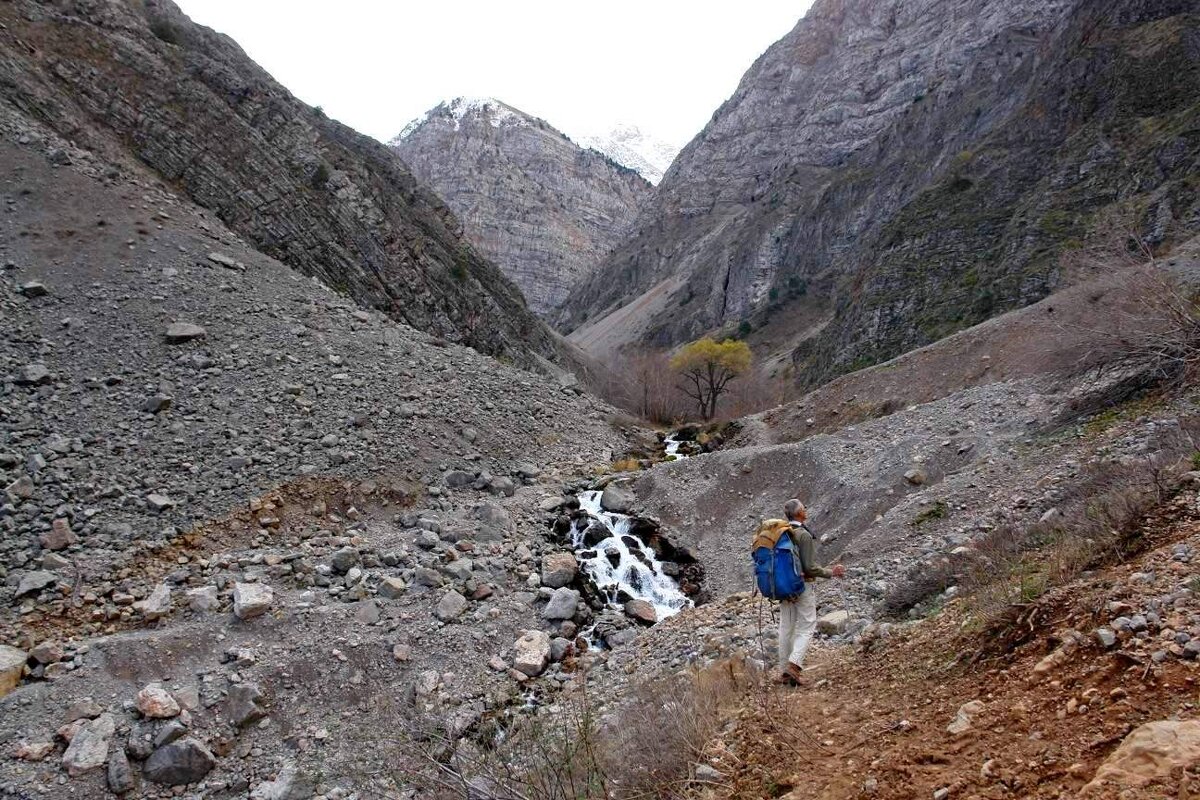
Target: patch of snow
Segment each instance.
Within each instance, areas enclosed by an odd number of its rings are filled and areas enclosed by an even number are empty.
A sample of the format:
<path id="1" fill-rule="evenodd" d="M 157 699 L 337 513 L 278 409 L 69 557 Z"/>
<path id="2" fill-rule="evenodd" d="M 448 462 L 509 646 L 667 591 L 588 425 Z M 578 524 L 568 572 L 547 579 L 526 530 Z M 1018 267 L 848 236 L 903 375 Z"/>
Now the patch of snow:
<path id="1" fill-rule="evenodd" d="M 494 98 L 486 97 L 457 97 L 440 104 L 419 117 L 409 122 L 389 144 L 396 144 L 410 136 L 433 118 L 446 118 L 453 122 L 454 130 L 459 130 L 463 120 L 469 116 L 484 119 L 494 128 L 499 128 L 503 125 L 530 125 L 529 116 Z"/>
<path id="2" fill-rule="evenodd" d="M 616 125 L 606 136 L 590 135 L 580 137 L 577 141 L 581 147 L 593 149 L 607 156 L 619 164 L 636 171 L 652 184 L 658 184 L 681 148 L 667 143 L 643 131 L 633 124 L 624 123 Z"/>

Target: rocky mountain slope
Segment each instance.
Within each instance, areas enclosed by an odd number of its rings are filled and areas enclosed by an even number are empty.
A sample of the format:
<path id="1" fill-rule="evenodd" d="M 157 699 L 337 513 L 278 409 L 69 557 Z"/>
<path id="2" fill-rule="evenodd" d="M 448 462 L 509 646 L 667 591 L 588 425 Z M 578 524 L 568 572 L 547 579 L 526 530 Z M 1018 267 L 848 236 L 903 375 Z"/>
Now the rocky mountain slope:
<path id="1" fill-rule="evenodd" d="M 787 327 L 797 379 L 810 384 L 879 361 L 1045 295 L 1055 283 L 1058 250 L 1085 235 L 1103 208 L 1116 206 L 1153 245 L 1165 246 L 1200 226 L 1196 202 L 1196 97 L 1200 95 L 1199 25 L 1192 2 L 1029 0 L 1000 4 L 971 0 L 875 3 L 856 0 L 820 0 L 794 30 L 762 55 L 703 132 L 682 151 L 629 239 L 613 253 L 556 318 L 578 343 L 601 354 L 635 342 L 672 345 L 711 330 L 741 326 Z"/>
<path id="2" fill-rule="evenodd" d="M 193 784 L 196 796 L 312 797 L 316 774 L 327 774 L 325 792 L 388 759 L 375 745 L 357 745 L 360 732 L 395 728 L 397 713 L 467 726 L 518 701 L 519 683 L 506 671 L 523 630 L 567 630 L 542 613 L 551 589 L 539 591 L 542 557 L 563 550 L 547 538 L 545 498 L 562 503 L 562 482 L 593 474 L 629 444 L 608 421 L 614 411 L 590 396 L 364 309 L 258 250 L 145 168 L 113 176 L 102 158 L 77 148 L 65 165 L 21 119 L 0 124 L 3 214 L 0 232 L 0 576 L 0 796 L 87 796 L 169 796 L 174 785 Z M 273 794 L 278 778 L 295 793 Z M 579 597 L 565 587 L 559 605 Z"/>
<path id="3" fill-rule="evenodd" d="M 132 4 L 119 2 L 47 4 L 29 1 L 4 4 L 0 11 L 0 82 L 5 108 L 34 120 L 50 134 L 101 155 L 114 175 L 129 174 L 134 162 L 146 165 L 190 199 L 208 209 L 258 249 L 368 306 L 428 332 L 523 361 L 532 352 L 550 357 L 559 348 L 552 334 L 528 311 L 516 287 L 463 240 L 458 220 L 386 147 L 343 126 L 297 100 L 254 63 L 229 38 L 192 23 L 168 0 Z M 72 148 L 56 146 L 56 158 L 69 162 Z"/>
<path id="4" fill-rule="evenodd" d="M 633 124 L 618 124 L 604 135 L 584 135 L 578 138 L 580 146 L 601 152 L 617 163 L 636 171 L 652 184 L 657 185 L 678 153 L 679 148 L 658 139 Z"/>
<path id="5" fill-rule="evenodd" d="M 596 151 L 582 148 L 545 122 L 492 99 L 458 98 L 440 105 L 409 125 L 390 144 L 420 179 L 435 189 L 462 221 L 467 238 L 502 269 L 523 292 L 532 310 L 545 315 L 560 305 L 599 262 L 628 232 L 639 208 L 651 192 L 649 184 L 630 168 L 623 167 Z"/>

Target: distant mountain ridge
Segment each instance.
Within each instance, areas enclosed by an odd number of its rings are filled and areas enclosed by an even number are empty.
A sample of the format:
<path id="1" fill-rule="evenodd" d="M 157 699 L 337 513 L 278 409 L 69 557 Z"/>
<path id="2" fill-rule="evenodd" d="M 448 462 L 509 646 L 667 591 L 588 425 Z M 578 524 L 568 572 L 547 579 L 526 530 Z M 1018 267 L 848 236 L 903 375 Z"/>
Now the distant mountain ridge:
<path id="1" fill-rule="evenodd" d="M 551 313 L 629 231 L 639 210 L 652 191 L 651 185 L 631 168 L 624 167 L 600 151 L 583 148 L 549 124 L 496 99 L 459 97 L 442 103 L 407 125 L 389 144 L 421 180 L 432 186 L 461 219 L 466 237 L 505 272 L 523 292 L 531 309 L 542 315 Z"/>

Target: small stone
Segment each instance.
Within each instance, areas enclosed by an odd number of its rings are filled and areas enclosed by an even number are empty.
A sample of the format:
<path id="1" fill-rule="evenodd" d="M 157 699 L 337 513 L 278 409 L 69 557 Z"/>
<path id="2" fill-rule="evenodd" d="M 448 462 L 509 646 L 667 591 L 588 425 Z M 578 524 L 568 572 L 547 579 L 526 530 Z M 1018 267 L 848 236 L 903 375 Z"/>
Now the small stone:
<path id="1" fill-rule="evenodd" d="M 178 344 L 205 337 L 207 331 L 202 327 L 193 323 L 181 322 L 175 322 L 168 327 L 165 333 L 167 343 Z"/>
<path id="2" fill-rule="evenodd" d="M 20 743 L 16 749 L 14 754 L 17 759 L 36 762 L 39 762 L 53 754 L 56 749 L 55 742 L 50 742 Z"/>
<path id="3" fill-rule="evenodd" d="M 134 776 L 131 766 L 124 750 L 118 747 L 113 749 L 108 758 L 107 780 L 110 791 L 119 795 L 126 794 L 134 788 L 135 782 Z"/>
<path id="4" fill-rule="evenodd" d="M 271 588 L 265 584 L 237 582 L 233 594 L 235 616 L 242 620 L 248 620 L 264 614 L 272 605 L 274 596 Z"/>
<path id="5" fill-rule="evenodd" d="M 380 584 L 378 588 L 378 593 L 380 597 L 387 599 L 396 599 L 401 597 L 405 592 L 407 587 L 403 580 L 393 577 L 385 577 Z"/>
<path id="6" fill-rule="evenodd" d="M 165 719 L 177 716 L 181 710 L 179 705 L 169 692 L 159 686 L 151 684 L 139 691 L 135 698 L 135 705 L 139 712 L 145 717 L 153 719 Z"/>
<path id="7" fill-rule="evenodd" d="M 25 365 L 19 368 L 13 381 L 19 385 L 33 386 L 49 384 L 53 379 L 47 367 L 43 364 L 35 363 Z"/>
<path id="8" fill-rule="evenodd" d="M 1101 627 L 1095 630 L 1096 637 L 1101 646 L 1105 648 L 1111 648 L 1117 644 L 1117 636 L 1112 630 L 1106 627 Z"/>
<path id="9" fill-rule="evenodd" d="M 39 663 L 44 664 L 49 664 L 58 662 L 63 660 L 65 656 L 65 651 L 63 647 L 59 642 L 52 640 L 48 640 L 38 644 L 30 651 L 29 656 Z"/>
<path id="10" fill-rule="evenodd" d="M 63 550 L 77 542 L 77 537 L 71 529 L 69 521 L 64 518 L 56 518 L 52 523 L 50 531 L 44 531 L 39 534 L 39 541 L 44 549 L 54 551 Z"/>
<path id="11" fill-rule="evenodd" d="M 914 468 L 909 470 L 904 473 L 904 479 L 911 484 L 915 486 L 919 486 L 925 484 L 927 481 L 927 474 L 921 469 Z"/>
<path id="12" fill-rule="evenodd" d="M 144 399 L 142 406 L 142 410 L 147 413 L 153 414 L 157 414 L 170 408 L 173 403 L 173 397 L 161 394 L 157 394 Z"/>
<path id="13" fill-rule="evenodd" d="M 196 612 L 209 612 L 218 610 L 220 606 L 218 591 L 213 585 L 188 590 L 185 594 L 190 609 Z"/>
<path id="14" fill-rule="evenodd" d="M 33 481 L 27 474 L 22 476 L 10 483 L 6 488 L 6 493 L 12 498 L 15 503 L 18 500 L 26 500 L 33 496 L 35 485 Z"/>
<path id="15" fill-rule="evenodd" d="M 151 493 L 146 496 L 147 504 L 151 510 L 161 513 L 175 506 L 175 502 L 167 496 L 159 493 Z"/>
<path id="16" fill-rule="evenodd" d="M 36 298 L 46 296 L 48 291 L 45 285 L 38 281 L 29 281 L 20 285 L 19 292 L 24 296 L 28 298 Z"/>
<path id="17" fill-rule="evenodd" d="M 393 646 L 392 653 L 393 658 L 396 662 L 405 663 L 411 660 L 412 651 L 410 646 L 405 644 L 397 644 Z"/>

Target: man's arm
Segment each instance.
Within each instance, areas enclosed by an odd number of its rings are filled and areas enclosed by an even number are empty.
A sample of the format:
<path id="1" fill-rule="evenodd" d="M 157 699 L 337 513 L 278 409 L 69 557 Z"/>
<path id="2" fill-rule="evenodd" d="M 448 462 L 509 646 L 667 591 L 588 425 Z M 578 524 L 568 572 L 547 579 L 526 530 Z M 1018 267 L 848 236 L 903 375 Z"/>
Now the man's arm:
<path id="1" fill-rule="evenodd" d="M 834 577 L 832 572 L 816 564 L 813 537 L 806 527 L 802 527 L 797 530 L 797 541 L 803 574 L 806 579 L 819 578 L 830 578 Z"/>

